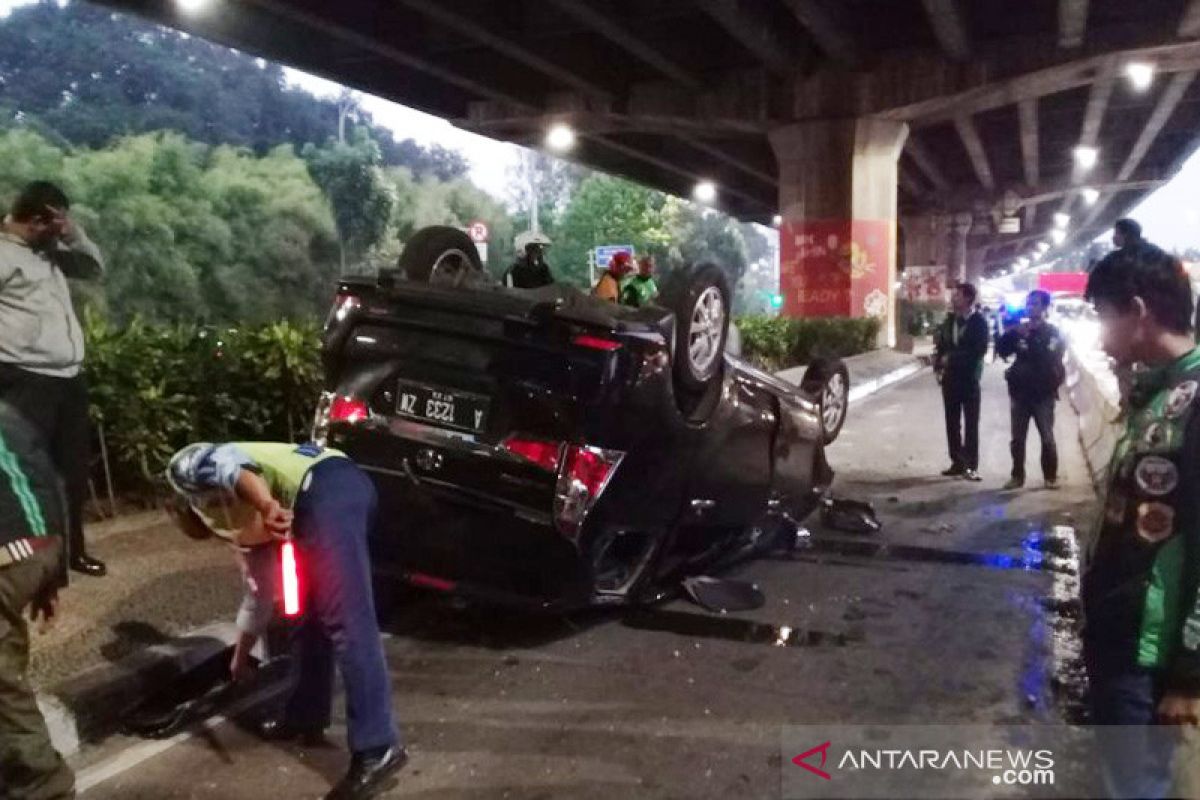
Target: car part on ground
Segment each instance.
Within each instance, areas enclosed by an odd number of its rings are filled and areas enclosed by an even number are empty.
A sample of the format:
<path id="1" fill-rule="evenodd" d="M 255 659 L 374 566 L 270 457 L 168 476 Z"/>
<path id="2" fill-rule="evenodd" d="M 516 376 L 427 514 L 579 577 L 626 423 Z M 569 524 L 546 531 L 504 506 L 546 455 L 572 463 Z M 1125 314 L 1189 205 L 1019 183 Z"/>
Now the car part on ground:
<path id="1" fill-rule="evenodd" d="M 744 581 L 702 575 L 686 578 L 682 584 L 685 594 L 694 602 L 707 610 L 721 613 L 756 610 L 765 604 L 765 595 L 756 584 Z"/>
<path id="2" fill-rule="evenodd" d="M 827 497 L 821 504 L 821 521 L 826 527 L 849 533 L 877 533 L 883 528 L 874 508 L 870 503 L 842 498 Z"/>
<path id="3" fill-rule="evenodd" d="M 848 414 L 850 385 L 848 370 L 840 358 L 822 358 L 814 361 L 807 369 L 801 383 L 801 388 L 818 400 L 822 428 L 825 444 L 832 444 L 840 433 Z"/>

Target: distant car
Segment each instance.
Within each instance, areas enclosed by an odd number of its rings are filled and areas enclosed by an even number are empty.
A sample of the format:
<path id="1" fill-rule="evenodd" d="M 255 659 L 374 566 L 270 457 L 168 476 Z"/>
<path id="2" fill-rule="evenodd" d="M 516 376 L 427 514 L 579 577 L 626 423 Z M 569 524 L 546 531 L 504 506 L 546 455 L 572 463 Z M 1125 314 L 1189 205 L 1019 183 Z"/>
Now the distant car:
<path id="1" fill-rule="evenodd" d="M 323 350 L 327 388 L 316 415 L 314 435 L 347 452 L 372 476 L 381 502 L 373 554 L 377 576 L 496 601 L 554 608 L 639 602 L 655 595 L 666 583 L 730 558 L 764 550 L 817 507 L 834 477 L 824 454 L 846 420 L 849 386 L 846 368 L 837 360 L 811 364 L 802 388 L 783 382 L 725 352 L 731 297 L 723 272 L 711 263 L 676 271 L 663 279 L 663 306 L 632 309 L 600 301 L 566 285 L 524 291 L 497 286 L 483 270 L 472 242 L 458 229 L 437 226 L 418 232 L 404 249 L 398 274 L 342 282 L 325 330 Z"/>

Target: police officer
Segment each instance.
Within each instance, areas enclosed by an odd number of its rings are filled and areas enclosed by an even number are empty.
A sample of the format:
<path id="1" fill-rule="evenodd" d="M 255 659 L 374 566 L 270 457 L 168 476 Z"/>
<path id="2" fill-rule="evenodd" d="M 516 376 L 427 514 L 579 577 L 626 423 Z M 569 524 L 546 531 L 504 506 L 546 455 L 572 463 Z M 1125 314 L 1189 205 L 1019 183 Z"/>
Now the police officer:
<path id="1" fill-rule="evenodd" d="M 65 550 L 62 539 L 66 525 L 66 509 L 57 474 L 38 430 L 7 404 L 0 401 L 0 796 L 31 800 L 56 800 L 74 797 L 74 777 L 53 746 L 26 674 L 29 658 L 29 630 L 23 615 L 28 608 L 33 619 L 49 622 L 55 617 L 58 590 L 65 575 Z"/>
<path id="2" fill-rule="evenodd" d="M 268 537 L 294 536 L 305 617 L 296 635 L 297 681 L 281 719 L 265 722 L 262 732 L 267 738 L 317 740 L 330 723 L 334 661 L 339 666 L 346 692 L 349 748 L 353 758 L 348 772 L 327 797 L 333 800 L 370 797 L 386 788 L 408 760 L 391 709 L 390 683 L 376 620 L 367 539 L 377 504 L 370 479 L 341 452 L 312 445 L 244 442 L 218 445 L 203 443 L 189 445 L 171 458 L 167 478 L 183 502 L 175 505 L 177 523 L 197 539 L 204 531 L 241 543 Z"/>
<path id="3" fill-rule="evenodd" d="M 1036 290 L 1027 295 L 1026 317 L 1014 328 L 1002 335 L 997 345 L 997 356 L 1006 360 L 1015 355 L 1015 362 L 1006 372 L 1011 405 L 1011 451 L 1013 462 L 1011 478 L 1004 488 L 1008 491 L 1022 487 L 1025 482 L 1026 445 L 1030 420 L 1034 422 L 1042 444 L 1041 463 L 1046 487 L 1052 489 L 1058 486 L 1058 459 L 1054 430 L 1055 406 L 1058 390 L 1065 378 L 1063 359 L 1065 348 L 1063 339 L 1057 328 L 1046 320 L 1052 297 L 1044 290 Z"/>

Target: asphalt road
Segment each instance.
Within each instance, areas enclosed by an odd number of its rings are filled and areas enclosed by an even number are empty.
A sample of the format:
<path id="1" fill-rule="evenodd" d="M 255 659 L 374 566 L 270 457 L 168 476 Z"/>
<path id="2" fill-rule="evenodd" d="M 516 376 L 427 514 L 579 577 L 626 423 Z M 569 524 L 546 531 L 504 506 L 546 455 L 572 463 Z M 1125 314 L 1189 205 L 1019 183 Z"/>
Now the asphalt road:
<path id="1" fill-rule="evenodd" d="M 394 704 L 404 724 L 413 758 L 392 798 L 711 798 L 779 796 L 782 769 L 795 768 L 780 757 L 780 732 L 783 725 L 849 723 L 1040 723 L 1058 721 L 1071 712 L 1059 661 L 1070 656 L 1070 635 L 1043 603 L 1071 577 L 1042 568 L 1054 525 L 1085 527 L 1094 506 L 1068 406 L 1060 404 L 1059 435 L 1066 484 L 1060 491 L 999 492 L 1009 469 L 1007 402 L 998 366 L 985 376 L 983 484 L 938 478 L 946 462 L 939 391 L 928 372 L 855 405 L 841 439 L 831 450 L 839 494 L 874 501 L 886 528 L 873 537 L 829 533 L 812 520 L 813 546 L 792 556 L 753 562 L 736 571 L 764 588 L 768 603 L 757 611 L 717 616 L 680 600 L 638 615 L 609 612 L 538 620 L 484 609 L 456 609 L 430 596 L 400 609 L 388 626 L 386 645 L 394 683 Z M 220 722 L 163 744 L 116 737 L 79 755 L 77 766 L 87 799 L 320 797 L 345 767 L 340 729 L 331 748 L 306 751 L 261 743 L 235 725 Z"/>

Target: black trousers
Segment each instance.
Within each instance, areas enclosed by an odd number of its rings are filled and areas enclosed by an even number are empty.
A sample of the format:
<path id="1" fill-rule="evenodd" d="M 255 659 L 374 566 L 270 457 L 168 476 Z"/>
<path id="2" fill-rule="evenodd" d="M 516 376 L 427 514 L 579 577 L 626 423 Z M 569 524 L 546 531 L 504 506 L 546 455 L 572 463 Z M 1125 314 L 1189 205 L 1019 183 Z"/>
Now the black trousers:
<path id="1" fill-rule="evenodd" d="M 974 381 L 962 383 L 942 383 L 949 454 L 953 466 L 977 471 L 979 462 L 979 429 L 981 402 L 981 389 L 979 383 Z"/>
<path id="2" fill-rule="evenodd" d="M 0 364 L 0 399 L 13 407 L 40 430 L 65 487 L 68 517 L 68 553 L 72 558 L 86 553 L 83 535 L 83 505 L 87 496 L 90 459 L 90 434 L 87 386 L 82 374 L 69 378 L 49 377 L 7 364 Z"/>
<path id="3" fill-rule="evenodd" d="M 1023 480 L 1025 477 L 1026 445 L 1030 420 L 1034 422 L 1041 441 L 1041 465 L 1044 477 L 1048 480 L 1057 480 L 1058 457 L 1054 433 L 1055 397 L 1051 396 L 1043 399 L 1028 400 L 1011 397 L 1011 429 L 1012 433 L 1011 450 L 1013 461 L 1012 477 Z"/>

